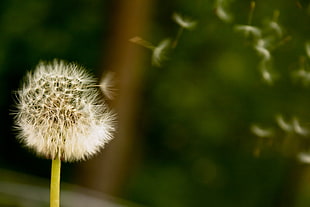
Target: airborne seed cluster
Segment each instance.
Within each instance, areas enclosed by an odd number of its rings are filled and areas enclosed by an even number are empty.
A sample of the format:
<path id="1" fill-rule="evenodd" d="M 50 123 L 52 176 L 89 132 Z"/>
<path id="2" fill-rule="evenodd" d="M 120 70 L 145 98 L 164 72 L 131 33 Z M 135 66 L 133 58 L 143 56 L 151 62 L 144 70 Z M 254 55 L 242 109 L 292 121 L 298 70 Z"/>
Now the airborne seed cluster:
<path id="1" fill-rule="evenodd" d="M 66 161 L 72 161 L 86 158 L 94 154 L 112 138 L 112 134 L 114 130 L 114 116 L 108 109 L 102 98 L 98 87 L 94 86 L 96 82 L 91 76 L 87 74 L 83 68 L 74 64 L 70 64 L 60 61 L 55 61 L 51 63 L 40 63 L 34 71 L 26 76 L 25 84 L 18 92 L 18 101 L 17 105 L 18 111 L 15 116 L 16 125 L 20 132 L 19 138 L 29 147 L 35 150 L 38 154 L 53 158 L 59 157 Z"/>

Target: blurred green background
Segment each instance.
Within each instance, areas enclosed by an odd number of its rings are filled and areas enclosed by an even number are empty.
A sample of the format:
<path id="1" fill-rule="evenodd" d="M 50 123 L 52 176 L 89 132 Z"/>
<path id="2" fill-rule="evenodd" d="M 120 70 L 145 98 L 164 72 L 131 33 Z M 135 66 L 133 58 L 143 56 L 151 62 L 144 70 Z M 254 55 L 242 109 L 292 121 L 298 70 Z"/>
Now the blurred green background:
<path id="1" fill-rule="evenodd" d="M 243 206 L 259 207 L 286 206 L 310 206 L 310 168 L 297 160 L 298 153 L 309 150 L 309 135 L 287 134 L 278 127 L 274 116 L 281 114 L 288 120 L 296 116 L 305 128 L 310 129 L 309 87 L 292 78 L 292 73 L 303 67 L 310 71 L 310 57 L 306 55 L 305 43 L 310 40 L 310 4 L 308 0 L 292 1 L 257 1 L 251 24 L 263 29 L 273 18 L 275 9 L 280 12 L 278 22 L 284 34 L 277 39 L 278 45 L 272 52 L 271 70 L 275 77 L 273 84 L 267 84 L 263 81 L 259 67 L 261 59 L 253 48 L 253 41 L 233 29 L 235 25 L 248 23 L 251 1 L 182 0 L 145 2 L 136 0 L 129 3 L 124 0 L 111 1 L 89 0 L 62 1 L 56 0 L 2 0 L 0 4 L 0 111 L 1 115 L 0 168 L 49 179 L 50 171 L 50 161 L 36 156 L 15 140 L 12 117 L 14 93 L 27 70 L 33 69 L 40 60 L 50 60 L 57 58 L 78 62 L 99 77 L 105 72 L 111 70 L 122 76 L 138 73 L 132 103 L 136 105 L 131 119 L 134 139 L 130 139 L 130 152 L 134 152 L 126 159 L 126 167 L 113 175 L 121 182 L 114 182 L 117 190 L 110 191 L 88 184 L 84 162 L 63 164 L 62 181 L 89 187 L 107 194 L 145 206 L 163 207 L 212 206 L 238 207 Z M 151 51 L 127 41 L 130 37 L 139 36 L 155 44 L 166 38 L 174 38 L 180 27 L 170 18 L 175 11 L 198 22 L 194 30 L 184 30 L 175 49 L 170 51 L 161 68 L 151 66 Z M 275 136 L 266 139 L 255 136 L 250 129 L 252 123 L 275 129 Z M 125 56 L 128 48 L 138 53 L 135 57 L 128 56 L 128 69 L 115 69 L 117 61 Z M 219 8 L 223 5 L 224 10 L 233 17 L 228 23 L 218 17 Z M 111 147 L 108 152 L 103 152 L 100 156 L 111 153 L 122 153 L 123 147 L 115 150 Z M 131 71 L 131 58 L 135 58 L 132 62 L 140 68 L 139 72 Z M 120 107 L 117 100 L 126 100 L 122 91 L 113 105 Z M 141 9 L 145 19 L 139 19 L 137 9 Z M 98 168 L 99 161 L 93 163 L 92 172 Z M 119 78 L 120 91 L 122 87 L 125 77 Z M 101 183 L 100 171 L 95 181 Z M 126 16 L 133 16 L 133 21 L 127 21 Z M 130 36 L 117 35 L 123 31 Z M 105 162 L 104 168 L 113 166 Z M 0 175 L 2 180 L 6 179 L 5 175 Z"/>

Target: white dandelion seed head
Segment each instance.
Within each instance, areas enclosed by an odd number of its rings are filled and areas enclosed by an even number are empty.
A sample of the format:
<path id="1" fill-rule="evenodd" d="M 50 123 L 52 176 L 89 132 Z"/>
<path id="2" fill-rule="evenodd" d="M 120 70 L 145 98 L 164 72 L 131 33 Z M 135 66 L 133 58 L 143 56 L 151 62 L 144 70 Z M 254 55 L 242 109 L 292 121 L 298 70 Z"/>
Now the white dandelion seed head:
<path id="1" fill-rule="evenodd" d="M 107 107 L 100 95 L 99 87 L 91 86 L 97 83 L 95 79 L 85 72 L 84 68 L 72 63 L 67 63 L 63 61 L 54 60 L 50 63 L 40 62 L 33 72 L 29 72 L 21 89 L 17 91 L 17 111 L 15 114 L 15 126 L 19 133 L 18 138 L 27 146 L 35 150 L 38 155 L 42 155 L 51 159 L 60 158 L 65 161 L 74 161 L 84 159 L 90 157 L 100 150 L 106 143 L 112 139 L 112 134 L 114 130 L 114 115 Z"/>
<path id="2" fill-rule="evenodd" d="M 173 16 L 172 17 L 175 22 L 181 27 L 187 29 L 192 29 L 196 26 L 197 22 L 194 21 L 187 18 L 182 17 L 181 15 L 177 13 L 173 13 Z"/>

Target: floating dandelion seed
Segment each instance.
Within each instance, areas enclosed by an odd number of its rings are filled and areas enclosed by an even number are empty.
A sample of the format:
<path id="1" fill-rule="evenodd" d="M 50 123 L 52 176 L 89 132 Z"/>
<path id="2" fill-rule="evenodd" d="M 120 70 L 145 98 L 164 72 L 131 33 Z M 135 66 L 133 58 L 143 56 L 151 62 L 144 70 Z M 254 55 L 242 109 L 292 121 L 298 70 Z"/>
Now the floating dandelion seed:
<path id="1" fill-rule="evenodd" d="M 306 71 L 304 68 L 300 68 L 299 70 L 294 71 L 292 75 L 293 75 L 293 78 L 295 78 L 299 80 L 301 80 L 301 82 L 305 85 L 307 85 L 310 81 L 310 72 Z"/>
<path id="2" fill-rule="evenodd" d="M 271 59 L 271 55 L 269 50 L 267 48 L 267 44 L 266 40 L 262 39 L 259 39 L 254 47 L 254 48 L 257 52 L 263 59 L 265 61 L 267 61 Z"/>
<path id="3" fill-rule="evenodd" d="M 171 44 L 171 48 L 175 48 L 177 45 L 180 38 L 182 34 L 184 29 L 189 29 L 187 30 L 193 29 L 196 25 L 197 23 L 194 21 L 187 18 L 182 17 L 181 15 L 177 13 L 173 13 L 172 19 L 173 17 L 173 19 L 180 27 L 175 38 Z"/>
<path id="4" fill-rule="evenodd" d="M 107 98 L 111 100 L 116 96 L 116 90 L 114 86 L 115 86 L 115 74 L 111 72 L 108 72 L 103 78 L 101 82 L 100 83 L 100 87 L 102 91 Z"/>
<path id="5" fill-rule="evenodd" d="M 252 125 L 250 129 L 251 129 L 252 133 L 259 137 L 266 138 L 268 138 L 272 136 L 273 135 L 273 131 L 270 129 L 263 128 L 257 125 Z"/>
<path id="6" fill-rule="evenodd" d="M 282 37 L 283 34 L 281 26 L 275 21 L 271 21 L 270 23 L 269 21 L 269 27 L 276 32 L 279 37 Z"/>
<path id="7" fill-rule="evenodd" d="M 292 125 L 295 132 L 297 134 L 304 136 L 308 135 L 308 130 L 301 126 L 299 120 L 295 117 L 294 119 L 293 117 Z"/>
<path id="8" fill-rule="evenodd" d="M 306 62 L 306 58 L 305 57 L 301 57 L 300 60 L 300 68 L 292 73 L 292 77 L 298 80 L 300 80 L 306 87 L 310 82 L 310 71 L 306 70 L 307 66 L 308 66 Z M 308 42 L 305 44 L 305 48 L 307 56 L 310 58 L 310 42 Z"/>
<path id="9" fill-rule="evenodd" d="M 228 23 L 232 21 L 233 19 L 232 15 L 227 12 L 226 9 L 227 5 L 229 4 L 229 0 L 217 0 L 216 3 L 215 9 L 215 13 L 219 19 L 221 19 L 223 21 Z"/>
<path id="10" fill-rule="evenodd" d="M 310 153 L 302 152 L 300 153 L 299 153 L 297 157 L 298 157 L 299 161 L 303 163 L 310 164 Z"/>
<path id="11" fill-rule="evenodd" d="M 250 35 L 250 34 L 257 38 L 261 37 L 261 31 L 258 27 L 247 25 L 237 25 L 234 27 L 235 31 L 238 31 L 243 32 L 246 37 Z"/>
<path id="12" fill-rule="evenodd" d="M 272 84 L 273 82 L 273 78 L 270 72 L 266 69 L 262 69 L 261 72 L 262 77 L 265 82 L 269 84 Z"/>
<path id="13" fill-rule="evenodd" d="M 292 132 L 293 130 L 293 126 L 285 121 L 282 115 L 277 115 L 276 117 L 276 121 L 278 125 L 283 131 L 288 132 Z"/>
<path id="14" fill-rule="evenodd" d="M 140 37 L 136 36 L 128 40 L 131 42 L 139 45 L 149 49 L 154 50 L 155 46 L 151 43 L 150 42 L 143 39 Z"/>
<path id="15" fill-rule="evenodd" d="M 166 55 L 171 45 L 171 40 L 169 39 L 164 39 L 164 40 L 160 42 L 158 46 L 154 48 L 152 56 L 152 64 L 159 67 L 161 66 L 162 61 L 166 59 Z"/>
<path id="16" fill-rule="evenodd" d="M 193 29 L 196 25 L 197 23 L 194 21 L 187 18 L 182 17 L 181 15 L 177 13 L 173 13 L 173 16 L 172 17 L 175 22 L 181 27 L 187 29 Z"/>
<path id="17" fill-rule="evenodd" d="M 291 122 L 286 122 L 282 116 L 283 115 L 279 115 L 277 116 L 276 117 L 276 121 L 278 125 L 283 131 L 288 132 L 293 132 L 299 135 L 304 136 L 305 136 L 309 134 L 309 132 L 306 128 L 302 127 L 299 121 L 296 117 L 293 118 Z"/>
<path id="18" fill-rule="evenodd" d="M 152 64 L 155 66 L 160 67 L 162 62 L 162 61 L 166 59 L 166 54 L 171 47 L 171 40 L 169 39 L 165 39 L 161 41 L 158 45 L 159 46 L 154 46 L 153 44 L 148 41 L 145 40 L 140 37 L 135 37 L 128 40 L 134 43 L 142 46 L 148 49 L 152 50 Z"/>
<path id="19" fill-rule="evenodd" d="M 268 27 L 275 32 L 278 36 L 278 37 L 282 37 L 283 33 L 283 31 L 280 25 L 279 26 L 278 20 L 280 15 L 280 11 L 279 10 L 275 10 L 273 14 L 273 18 L 272 20 L 268 22 Z"/>
<path id="20" fill-rule="evenodd" d="M 308 42 L 306 42 L 305 47 L 306 53 L 309 59 L 310 57 L 310 41 Z M 310 6 L 309 7 L 310 9 Z"/>
<path id="21" fill-rule="evenodd" d="M 85 72 L 83 68 L 72 63 L 68 63 L 56 60 L 50 63 L 40 62 L 34 71 L 27 74 L 25 81 L 21 89 L 17 91 L 17 111 L 15 115 L 15 125 L 19 132 L 19 139 L 27 146 L 35 150 L 40 155 L 53 159 L 61 159 L 65 161 L 73 161 L 87 158 L 95 153 L 109 141 L 112 139 L 112 134 L 114 130 L 114 117 L 100 97 L 100 88 L 95 86 L 96 80 Z"/>
<path id="22" fill-rule="evenodd" d="M 223 7 L 220 6 L 216 8 L 216 14 L 219 18 L 220 19 L 224 21 L 225 22 L 231 22 L 232 20 L 232 16 L 225 11 Z"/>

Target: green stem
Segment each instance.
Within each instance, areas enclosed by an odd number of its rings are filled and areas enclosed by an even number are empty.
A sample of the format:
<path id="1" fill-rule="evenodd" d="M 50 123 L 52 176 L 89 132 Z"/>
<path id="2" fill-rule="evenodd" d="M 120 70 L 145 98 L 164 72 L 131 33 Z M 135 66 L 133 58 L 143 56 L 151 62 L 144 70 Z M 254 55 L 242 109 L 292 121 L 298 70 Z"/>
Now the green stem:
<path id="1" fill-rule="evenodd" d="M 250 6 L 250 11 L 248 21 L 248 25 L 251 25 L 252 24 L 252 20 L 255 7 L 255 1 L 251 1 Z"/>
<path id="2" fill-rule="evenodd" d="M 61 162 L 59 158 L 55 158 L 57 159 L 52 160 L 51 174 L 50 193 L 50 207 L 59 207 L 60 205 L 60 176 Z"/>
<path id="3" fill-rule="evenodd" d="M 172 44 L 172 48 L 175 48 L 177 45 L 180 38 L 182 34 L 184 29 L 182 28 L 184 27 L 180 27 L 179 29 L 176 37 Z"/>

